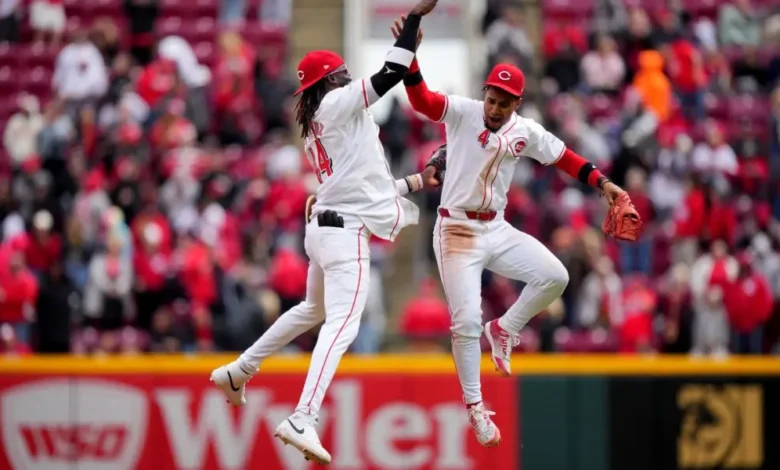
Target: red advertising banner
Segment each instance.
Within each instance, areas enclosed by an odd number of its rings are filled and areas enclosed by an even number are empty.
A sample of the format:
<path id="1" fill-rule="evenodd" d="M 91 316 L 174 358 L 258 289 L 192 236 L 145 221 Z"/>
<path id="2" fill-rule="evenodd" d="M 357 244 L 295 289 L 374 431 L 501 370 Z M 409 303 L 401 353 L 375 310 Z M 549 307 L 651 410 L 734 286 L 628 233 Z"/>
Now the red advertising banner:
<path id="1" fill-rule="evenodd" d="M 56 375 L 0 375 L 0 420 L 2 424 L 2 447 L 0 451 L 0 469 L 27 470 L 244 470 L 306 470 L 314 467 L 294 449 L 273 438 L 274 428 L 294 411 L 304 378 L 300 375 L 260 375 L 248 384 L 246 407 L 234 409 L 208 381 L 208 374 L 156 374 Z M 472 435 L 455 375 L 391 374 L 338 376 L 332 385 L 320 416 L 320 436 L 333 457 L 332 470 L 406 469 L 518 469 L 520 441 L 515 380 L 484 376 L 483 388 L 486 402 L 496 413 L 495 419 L 504 440 L 497 448 L 482 448 Z"/>

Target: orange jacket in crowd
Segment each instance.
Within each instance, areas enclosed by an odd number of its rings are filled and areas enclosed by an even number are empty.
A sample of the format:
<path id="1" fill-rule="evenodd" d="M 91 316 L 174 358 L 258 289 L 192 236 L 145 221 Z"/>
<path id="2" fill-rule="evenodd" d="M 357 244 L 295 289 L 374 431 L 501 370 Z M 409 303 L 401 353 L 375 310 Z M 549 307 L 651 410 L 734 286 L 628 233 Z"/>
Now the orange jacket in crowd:
<path id="1" fill-rule="evenodd" d="M 642 98 L 643 104 L 649 109 L 656 113 L 660 122 L 666 121 L 671 116 L 672 102 L 672 87 L 670 82 L 664 72 L 664 61 L 663 56 L 659 52 L 651 50 L 640 52 L 639 59 L 639 69 L 633 81 L 633 85 L 636 89 Z"/>

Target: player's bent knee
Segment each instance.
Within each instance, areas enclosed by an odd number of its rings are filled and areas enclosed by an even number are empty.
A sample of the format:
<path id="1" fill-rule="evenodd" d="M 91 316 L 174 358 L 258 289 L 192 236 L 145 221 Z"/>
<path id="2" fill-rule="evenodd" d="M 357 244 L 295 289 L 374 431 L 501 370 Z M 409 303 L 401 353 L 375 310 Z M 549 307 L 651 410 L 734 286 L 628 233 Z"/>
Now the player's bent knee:
<path id="1" fill-rule="evenodd" d="M 547 281 L 549 291 L 555 291 L 557 295 L 561 295 L 565 289 L 569 282 L 569 273 L 562 264 L 559 269 L 552 271 Z"/>
<path id="2" fill-rule="evenodd" d="M 452 329 L 453 336 L 469 338 L 480 338 L 482 334 L 483 330 L 481 322 L 481 314 L 479 318 L 453 322 Z"/>

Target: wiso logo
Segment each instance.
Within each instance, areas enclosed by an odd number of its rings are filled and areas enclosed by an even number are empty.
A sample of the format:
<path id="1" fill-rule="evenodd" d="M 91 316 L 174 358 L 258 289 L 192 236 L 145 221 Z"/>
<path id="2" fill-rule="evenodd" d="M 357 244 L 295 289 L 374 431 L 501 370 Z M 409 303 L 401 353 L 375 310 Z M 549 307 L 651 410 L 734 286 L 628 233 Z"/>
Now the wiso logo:
<path id="1" fill-rule="evenodd" d="M 3 444 L 12 468 L 32 470 L 70 470 L 76 467 L 80 470 L 125 470 L 134 468 L 142 447 L 148 419 L 147 399 L 143 393 L 133 388 L 112 382 L 90 379 L 74 380 L 45 380 L 28 383 L 8 390 L 2 396 L 0 406 Z"/>

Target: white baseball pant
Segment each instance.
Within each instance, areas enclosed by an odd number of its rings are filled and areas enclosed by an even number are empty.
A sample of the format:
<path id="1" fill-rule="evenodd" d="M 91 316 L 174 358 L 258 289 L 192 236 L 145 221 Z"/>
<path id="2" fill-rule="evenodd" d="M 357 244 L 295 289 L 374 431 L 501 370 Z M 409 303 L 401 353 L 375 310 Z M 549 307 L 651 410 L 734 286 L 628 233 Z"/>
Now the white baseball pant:
<path id="1" fill-rule="evenodd" d="M 514 228 L 504 220 L 501 211 L 493 221 L 483 221 L 455 218 L 456 210 L 449 213 L 454 217 L 439 217 L 434 229 L 433 244 L 442 282 L 451 315 L 453 340 L 453 353 L 466 404 L 473 404 L 482 401 L 480 381 L 480 364 L 481 352 L 479 340 L 482 334 L 481 281 L 482 271 L 486 269 L 510 279 L 523 281 L 526 285 L 518 299 L 499 320 L 499 325 L 508 333 L 517 334 L 528 321 L 562 294 L 568 282 L 568 272 L 559 259 L 535 238 Z"/>
<path id="2" fill-rule="evenodd" d="M 240 361 L 253 370 L 258 368 L 261 361 L 288 344 L 295 338 L 324 320 L 313 354 L 302 394 L 296 410 L 308 414 L 318 414 L 327 389 L 333 378 L 341 358 L 357 335 L 367 298 L 370 263 L 369 258 L 369 232 L 358 219 L 344 216 L 345 228 L 319 227 L 316 217 L 307 225 L 304 244 L 306 252 L 310 259 L 305 300 L 281 315 L 273 325 L 248 349 L 240 356 Z"/>

